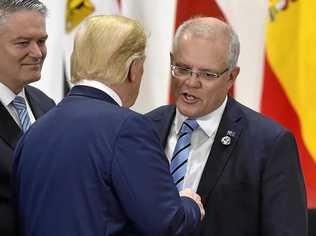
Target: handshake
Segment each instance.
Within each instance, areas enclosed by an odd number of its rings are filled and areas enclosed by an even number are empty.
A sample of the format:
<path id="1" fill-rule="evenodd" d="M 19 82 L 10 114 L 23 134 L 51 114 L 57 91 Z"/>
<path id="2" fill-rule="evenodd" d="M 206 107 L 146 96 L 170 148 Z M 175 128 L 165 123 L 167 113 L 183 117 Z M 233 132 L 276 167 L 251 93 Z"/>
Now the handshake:
<path id="1" fill-rule="evenodd" d="M 201 197 L 190 189 L 188 188 L 186 188 L 179 192 L 180 196 L 182 197 L 186 197 L 190 198 L 199 206 L 201 217 L 201 221 L 202 221 L 205 215 L 205 211 L 203 205 L 201 201 Z"/>

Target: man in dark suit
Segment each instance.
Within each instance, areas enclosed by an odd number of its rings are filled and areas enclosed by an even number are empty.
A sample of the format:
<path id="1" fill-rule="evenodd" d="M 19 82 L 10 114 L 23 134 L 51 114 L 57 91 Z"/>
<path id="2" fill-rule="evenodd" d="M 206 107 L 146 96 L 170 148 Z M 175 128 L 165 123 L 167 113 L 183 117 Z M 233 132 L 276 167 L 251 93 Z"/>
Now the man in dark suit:
<path id="1" fill-rule="evenodd" d="M 55 105 L 54 102 L 38 89 L 27 85 L 32 82 L 39 80 L 41 76 L 41 70 L 46 54 L 45 42 L 47 38 L 45 26 L 46 7 L 40 2 L 36 0 L 21 1 L 13 0 L 7 1 L 5 0 L 0 2 L 0 54 L 1 58 L 0 63 L 0 235 L 8 236 L 15 235 L 15 222 L 11 198 L 11 191 L 10 180 L 13 151 L 20 136 L 29 126 L 32 123 Z M 15 101 L 22 101 L 23 105 L 16 105 Z"/>
<path id="2" fill-rule="evenodd" d="M 191 143 L 187 145 L 190 149 L 188 159 L 183 159 L 182 166 L 186 166 L 185 176 L 175 178 L 175 183 L 179 186 L 193 188 L 201 197 L 206 213 L 202 228 L 201 235 L 208 236 L 212 235 L 219 236 L 305 236 L 307 232 L 305 189 L 295 140 L 290 132 L 275 122 L 261 115 L 242 105 L 227 95 L 239 72 L 237 64 L 239 52 L 239 44 L 238 37 L 228 25 L 215 18 L 202 17 L 189 20 L 181 25 L 176 32 L 171 58 L 171 72 L 175 85 L 175 99 L 176 105 L 163 106 L 147 114 L 154 121 L 166 153 L 171 165 L 181 151 L 174 151 L 182 137 L 180 130 L 187 118 L 197 121 L 198 127 L 192 133 Z M 171 170 L 172 174 L 177 171 Z"/>
<path id="3" fill-rule="evenodd" d="M 69 236 L 142 235 L 194 235 L 204 214 L 204 210 L 199 196 L 189 190 L 178 192 L 173 183 L 166 160 L 157 135 L 149 119 L 128 109 L 136 100 L 143 72 L 144 54 L 146 42 L 146 36 L 142 28 L 138 23 L 123 16 L 95 16 L 87 20 L 76 36 L 71 64 L 72 81 L 75 85 L 66 98 L 39 121 L 35 123 L 22 138 L 16 149 L 13 170 L 13 181 L 21 235 L 30 236 Z"/>

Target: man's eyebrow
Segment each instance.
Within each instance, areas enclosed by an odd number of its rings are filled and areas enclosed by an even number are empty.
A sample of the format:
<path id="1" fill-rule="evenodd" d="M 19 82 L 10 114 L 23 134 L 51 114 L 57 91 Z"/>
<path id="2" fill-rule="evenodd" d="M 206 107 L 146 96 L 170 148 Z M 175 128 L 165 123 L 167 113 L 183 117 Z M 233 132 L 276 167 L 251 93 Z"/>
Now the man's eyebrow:
<path id="1" fill-rule="evenodd" d="M 25 40 L 31 40 L 34 38 L 32 37 L 26 37 L 20 36 L 16 38 L 12 41 Z M 46 35 L 39 38 L 40 39 L 47 39 L 48 37 L 48 35 Z"/>
<path id="2" fill-rule="evenodd" d="M 218 71 L 213 69 L 207 68 L 209 69 L 201 68 L 200 67 L 199 71 L 208 72 L 214 73 Z"/>
<path id="3" fill-rule="evenodd" d="M 179 63 L 177 62 L 173 64 L 175 64 L 175 65 L 186 68 L 192 68 L 192 67 L 186 64 L 182 63 Z"/>
<path id="4" fill-rule="evenodd" d="M 212 69 L 208 68 L 198 68 L 198 71 L 204 72 L 217 73 L 217 70 Z M 192 69 L 192 66 L 182 63 L 174 63 L 175 65 L 185 68 Z"/>

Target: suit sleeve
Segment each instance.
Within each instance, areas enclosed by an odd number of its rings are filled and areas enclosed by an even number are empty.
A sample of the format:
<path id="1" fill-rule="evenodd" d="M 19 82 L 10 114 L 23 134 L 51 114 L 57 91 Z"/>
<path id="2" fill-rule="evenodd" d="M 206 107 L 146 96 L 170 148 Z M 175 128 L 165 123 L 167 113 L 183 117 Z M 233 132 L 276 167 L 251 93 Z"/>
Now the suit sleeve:
<path id="1" fill-rule="evenodd" d="M 274 141 L 269 152 L 268 161 L 263 172 L 262 197 L 262 235 L 269 236 L 277 236 L 281 235 L 288 236 L 303 236 L 307 235 L 307 211 L 305 189 L 296 143 L 294 138 L 289 132 L 282 132 Z"/>
<path id="2" fill-rule="evenodd" d="M 18 178 L 20 169 L 20 157 L 23 149 L 24 141 L 24 140 L 27 135 L 25 133 L 19 140 L 16 146 L 12 157 L 13 161 L 12 167 L 11 182 L 10 181 L 11 186 L 11 190 L 12 194 L 11 198 L 12 201 L 15 218 L 15 224 L 20 226 L 19 217 L 18 211 L 19 207 L 19 198 L 18 200 L 20 185 L 20 178 Z M 20 233 L 21 228 L 19 226 L 16 230 Z"/>
<path id="3" fill-rule="evenodd" d="M 200 212 L 197 204 L 188 198 L 180 198 L 177 190 L 170 175 L 168 163 L 164 159 L 165 157 L 158 136 L 154 130 L 149 119 L 139 115 L 127 120 L 123 125 L 115 143 L 112 167 L 112 179 L 114 188 L 125 212 L 135 225 L 138 230 L 140 235 L 194 235 L 199 226 Z"/>

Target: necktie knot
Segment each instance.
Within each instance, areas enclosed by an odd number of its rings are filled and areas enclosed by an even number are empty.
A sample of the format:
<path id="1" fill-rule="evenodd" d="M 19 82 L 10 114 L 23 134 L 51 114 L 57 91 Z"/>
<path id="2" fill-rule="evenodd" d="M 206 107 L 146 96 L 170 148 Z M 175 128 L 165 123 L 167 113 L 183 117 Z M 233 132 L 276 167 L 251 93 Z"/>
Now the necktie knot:
<path id="1" fill-rule="evenodd" d="M 12 102 L 13 106 L 14 106 L 18 113 L 19 118 L 21 123 L 21 127 L 24 133 L 29 128 L 31 124 L 30 119 L 28 114 L 27 109 L 26 103 L 24 98 L 20 96 L 16 96 Z"/>
<path id="2" fill-rule="evenodd" d="M 24 98 L 20 96 L 16 96 L 12 102 L 14 107 L 18 110 L 25 110 L 26 108 L 26 104 Z"/>
<path id="3" fill-rule="evenodd" d="M 199 126 L 196 120 L 191 118 L 187 118 L 182 124 L 180 131 L 180 135 L 184 134 L 185 133 L 191 133 Z"/>

